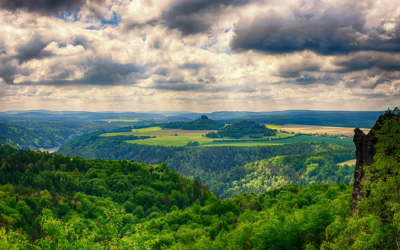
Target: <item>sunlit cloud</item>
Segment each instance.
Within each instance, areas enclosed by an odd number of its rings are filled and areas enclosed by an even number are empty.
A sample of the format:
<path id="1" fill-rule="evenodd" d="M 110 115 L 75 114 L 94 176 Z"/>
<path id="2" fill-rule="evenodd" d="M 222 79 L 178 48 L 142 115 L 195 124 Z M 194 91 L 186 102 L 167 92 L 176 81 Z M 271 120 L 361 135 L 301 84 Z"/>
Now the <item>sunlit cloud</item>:
<path id="1" fill-rule="evenodd" d="M 133 111 L 168 110 L 212 111 L 219 110 L 250 110 L 259 111 L 293 109 L 379 110 L 398 105 L 396 101 L 400 95 L 400 7 L 396 1 L 389 0 L 379 1 L 308 1 L 292 0 L 288 2 L 256 0 L 178 0 L 158 1 L 154 0 L 118 1 L 105 0 L 91 1 L 82 0 L 66 1 L 60 0 L 49 6 L 39 1 L 2 1 L 0 5 L 0 32 L 7 35 L 0 36 L 0 100 L 2 110 L 36 108 L 67 110 L 129 110 Z"/>

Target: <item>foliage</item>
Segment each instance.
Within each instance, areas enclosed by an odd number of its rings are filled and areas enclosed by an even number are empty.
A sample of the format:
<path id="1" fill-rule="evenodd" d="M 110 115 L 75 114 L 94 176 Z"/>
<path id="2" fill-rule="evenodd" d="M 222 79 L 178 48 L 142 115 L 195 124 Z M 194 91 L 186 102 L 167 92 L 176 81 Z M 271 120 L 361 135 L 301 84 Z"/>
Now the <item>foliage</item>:
<path id="1" fill-rule="evenodd" d="M 200 144 L 196 141 L 189 141 L 186 146 L 199 146 Z"/>
<path id="2" fill-rule="evenodd" d="M 120 206 L 129 214 L 123 219 L 127 222 L 142 221 L 161 216 L 174 208 L 182 209 L 196 203 L 201 205 L 206 203 L 209 198 L 213 196 L 206 187 L 197 181 L 193 181 L 167 168 L 165 164 L 150 166 L 139 163 L 128 161 L 85 160 L 80 157 L 67 157 L 47 153 L 17 150 L 8 147 L 0 146 L 0 226 L 12 229 L 21 228 L 30 235 L 31 239 L 36 239 L 42 237 L 42 228 L 39 222 L 43 208 L 49 208 L 56 215 L 66 220 L 78 214 L 80 218 L 79 222 L 80 228 L 89 227 L 97 240 L 105 238 L 106 225 L 103 214 L 109 205 Z"/>
<path id="3" fill-rule="evenodd" d="M 269 159 L 254 162 L 235 168 L 220 175 L 212 181 L 214 185 L 210 185 L 210 189 L 215 192 L 220 194 L 221 198 L 231 197 L 237 194 L 244 193 L 260 193 L 277 188 L 284 185 L 290 184 L 305 185 L 315 183 L 353 183 L 354 166 L 345 165 L 341 166 L 336 164 L 344 160 L 355 157 L 354 150 L 350 149 L 341 149 L 297 155 L 276 156 Z"/>
<path id="4" fill-rule="evenodd" d="M 120 124 L 108 123 L 84 122 L 60 121 L 7 121 L 7 124 L 20 126 L 29 129 L 35 130 L 35 131 L 39 130 L 59 137 L 63 139 L 62 143 L 77 137 L 85 134 L 90 133 L 101 130 L 114 130 L 124 126 Z M 40 146 L 44 148 L 46 147 Z"/>
<path id="5" fill-rule="evenodd" d="M 214 133 L 214 132 L 206 134 L 207 137 L 214 138 L 220 138 L 227 137 L 236 138 L 240 138 L 248 134 L 250 138 L 261 138 L 264 136 L 272 136 L 276 135 L 277 130 L 270 129 L 268 128 L 264 125 L 258 124 L 252 121 L 243 120 L 230 125 L 228 125 L 217 132 L 219 133 Z"/>
<path id="6" fill-rule="evenodd" d="M 378 140 L 376 147 L 377 151 L 374 160 L 375 163 L 371 166 L 364 166 L 366 177 L 363 181 L 363 194 L 364 198 L 357 205 L 359 210 L 353 218 L 340 217 L 336 218 L 335 222 L 327 230 L 327 240 L 323 245 L 323 249 L 399 249 L 399 244 L 400 230 L 399 226 L 400 222 L 400 196 L 399 198 L 400 182 L 400 116 L 388 111 L 378 122 L 379 129 L 374 130 L 375 135 Z"/>
<path id="7" fill-rule="evenodd" d="M 255 191 L 260 192 L 269 188 L 276 187 L 289 183 L 300 183 L 305 184 L 314 181 L 318 182 L 348 180 L 347 176 L 350 169 L 338 168 L 334 164 L 350 159 L 354 159 L 353 147 L 347 148 L 343 146 L 338 146 L 325 143 L 299 143 L 295 144 L 248 147 L 170 147 L 135 145 L 103 138 L 102 139 L 96 133 L 85 136 L 83 136 L 63 145 L 58 152 L 70 156 L 80 155 L 88 159 L 98 158 L 111 159 L 127 159 L 150 164 L 157 164 L 161 162 L 167 163 L 169 168 L 189 177 L 200 181 L 208 186 L 212 192 L 222 195 L 225 191 L 229 190 L 232 195 L 237 193 L 241 190 Z M 343 152 L 332 151 L 341 148 L 346 151 L 343 157 L 334 158 L 328 161 L 332 169 L 319 176 L 316 180 L 312 179 L 307 176 L 306 182 L 298 178 L 305 173 L 305 165 L 297 170 L 291 170 L 291 163 L 286 163 L 285 171 L 280 175 L 275 175 L 274 178 L 280 178 L 279 184 L 270 185 L 266 182 L 262 182 L 263 184 L 256 183 L 247 185 L 247 179 L 243 184 L 243 190 L 240 184 L 238 189 L 233 181 L 239 181 L 246 178 L 246 174 L 251 174 L 251 172 L 242 171 L 244 165 L 265 159 L 278 156 L 307 154 L 309 155 L 314 152 L 325 151 L 334 154 L 343 154 Z M 289 174 L 289 178 L 284 176 L 292 171 L 299 172 L 295 175 Z M 274 168 L 279 168 L 282 166 L 277 164 Z M 266 173 L 262 173 L 262 178 L 266 177 Z M 286 177 L 286 181 L 281 180 Z M 232 192 L 232 187 L 236 190 Z M 303 164 L 305 160 L 303 155 Z M 329 169 L 328 166 L 323 169 Z M 225 195 L 226 198 L 231 195 Z"/>
<path id="8" fill-rule="evenodd" d="M 194 121 L 185 123 L 186 122 L 173 122 L 166 124 L 160 126 L 163 128 L 175 129 L 192 130 L 216 130 L 221 128 L 225 125 L 221 123 L 208 118 L 208 117 L 203 115 L 198 119 Z"/>
<path id="9" fill-rule="evenodd" d="M 39 130 L 35 129 L 28 129 L 15 125 L 9 125 L 0 123 L 0 144 L 9 145 L 21 149 L 25 149 L 54 148 L 60 146 L 64 139 L 59 136 Z"/>
<path id="10" fill-rule="evenodd" d="M 26 151 L 18 151 L 9 147 L 0 147 L 2 187 L 0 186 L 0 215 L 1 240 L 13 248 L 18 248 L 18 242 L 23 242 L 39 249 L 227 249 L 303 249 L 310 246 L 317 247 L 321 244 L 326 227 L 334 221 L 335 216 L 348 213 L 351 187 L 343 184 L 315 184 L 306 186 L 288 185 L 258 194 L 241 194 L 222 201 L 213 195 L 199 182 L 190 180 L 168 169 L 164 165 L 152 166 L 126 161 L 85 160 L 79 157 L 67 157 L 45 153 Z"/>
<path id="11" fill-rule="evenodd" d="M 321 184 L 304 186 L 289 185 L 257 195 L 253 194 L 243 194 L 221 201 L 215 200 L 204 206 L 195 205 L 184 210 L 173 211 L 162 217 L 156 218 L 147 223 L 150 237 L 156 237 L 160 240 L 153 249 L 290 249 L 318 249 L 324 238 L 325 228 L 334 221 L 335 215 L 350 213 L 350 196 L 351 187 L 343 184 L 339 185 L 333 184 Z"/>

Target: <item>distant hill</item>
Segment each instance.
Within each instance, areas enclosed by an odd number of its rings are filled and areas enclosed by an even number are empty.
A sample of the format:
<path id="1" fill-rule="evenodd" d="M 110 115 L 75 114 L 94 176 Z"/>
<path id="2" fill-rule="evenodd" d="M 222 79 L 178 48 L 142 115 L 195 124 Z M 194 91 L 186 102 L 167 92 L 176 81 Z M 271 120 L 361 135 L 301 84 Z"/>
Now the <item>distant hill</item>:
<path id="1" fill-rule="evenodd" d="M 244 120 L 243 120 L 230 125 L 229 125 L 220 130 L 216 133 L 213 132 L 206 135 L 207 137 L 216 138 L 230 137 L 235 138 L 240 138 L 246 135 L 248 135 L 253 138 L 261 138 L 264 136 L 272 136 L 276 135 L 277 130 L 270 129 L 268 128 L 264 125 L 259 124 L 252 121 Z"/>
<path id="2" fill-rule="evenodd" d="M 8 125 L 0 122 L 0 144 L 12 146 L 19 149 L 30 149 L 35 150 L 41 148 L 49 149 L 52 148 L 59 147 L 64 140 L 62 137 L 49 133 L 36 129 L 29 129 L 22 127 L 14 125 Z"/>
<path id="3" fill-rule="evenodd" d="M 204 115 L 203 114 L 200 118 L 194 121 L 190 122 L 173 122 L 160 126 L 163 128 L 177 129 L 192 130 L 216 130 L 221 128 L 224 127 L 224 124 L 213 120 Z"/>

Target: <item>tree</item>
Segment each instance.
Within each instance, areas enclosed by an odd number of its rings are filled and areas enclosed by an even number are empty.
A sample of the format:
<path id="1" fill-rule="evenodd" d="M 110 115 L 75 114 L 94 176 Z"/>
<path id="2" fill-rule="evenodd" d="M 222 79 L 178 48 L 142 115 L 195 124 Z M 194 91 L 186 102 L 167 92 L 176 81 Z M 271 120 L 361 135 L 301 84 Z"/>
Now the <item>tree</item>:
<path id="1" fill-rule="evenodd" d="M 352 218 L 348 218 L 338 217 L 334 223 L 327 230 L 327 240 L 323 245 L 322 249 L 399 249 L 400 225 L 400 116 L 395 114 L 396 109 L 393 111 L 388 110 L 383 116 L 378 130 L 373 131 L 378 141 L 375 147 L 377 151 L 374 157 L 374 164 L 365 167 L 366 178 L 363 182 L 363 199 L 357 204 L 359 209 Z"/>

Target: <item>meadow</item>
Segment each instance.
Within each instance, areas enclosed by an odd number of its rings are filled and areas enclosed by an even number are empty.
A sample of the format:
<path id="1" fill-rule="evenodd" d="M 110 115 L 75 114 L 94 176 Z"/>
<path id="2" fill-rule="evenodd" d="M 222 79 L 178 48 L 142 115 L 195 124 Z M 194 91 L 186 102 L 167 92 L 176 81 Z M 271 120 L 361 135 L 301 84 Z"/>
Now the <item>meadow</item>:
<path id="1" fill-rule="evenodd" d="M 286 125 L 280 128 L 280 129 L 287 132 L 302 133 L 307 134 L 311 133 L 312 134 L 326 134 L 324 133 L 331 135 L 342 135 L 353 136 L 354 134 L 354 128 L 340 127 L 319 126 L 299 125 Z M 368 133 L 370 129 L 366 129 L 362 128 L 364 132 L 364 133 Z"/>
<path id="2" fill-rule="evenodd" d="M 131 132 L 107 133 L 100 135 L 108 137 L 110 136 L 125 135 L 154 136 L 157 136 L 154 138 L 139 140 L 130 140 L 125 142 L 143 145 L 160 146 L 185 146 L 188 142 L 193 141 L 191 142 L 197 141 L 202 146 L 248 146 L 277 145 L 301 142 L 323 142 L 341 144 L 348 144 L 353 142 L 351 140 L 347 140 L 335 138 L 318 137 L 305 135 L 297 136 L 296 137 L 292 134 L 278 132 L 275 136 L 265 137 L 256 141 L 247 136 L 239 139 L 239 141 L 229 142 L 225 142 L 221 140 L 232 140 L 229 138 L 217 139 L 205 137 L 205 134 L 216 130 L 193 130 L 171 129 L 163 129 L 160 127 L 148 127 L 150 128 L 134 129 Z M 281 126 L 271 125 L 267 125 L 268 128 L 279 129 Z M 280 138 L 278 137 L 286 139 L 278 140 L 269 140 L 269 138 Z M 253 140 L 251 141 L 244 141 L 246 140 Z M 287 137 L 294 137 L 292 138 L 286 138 Z M 215 142 L 220 141 L 222 142 Z"/>

